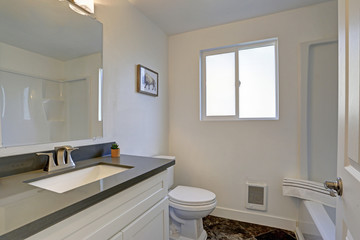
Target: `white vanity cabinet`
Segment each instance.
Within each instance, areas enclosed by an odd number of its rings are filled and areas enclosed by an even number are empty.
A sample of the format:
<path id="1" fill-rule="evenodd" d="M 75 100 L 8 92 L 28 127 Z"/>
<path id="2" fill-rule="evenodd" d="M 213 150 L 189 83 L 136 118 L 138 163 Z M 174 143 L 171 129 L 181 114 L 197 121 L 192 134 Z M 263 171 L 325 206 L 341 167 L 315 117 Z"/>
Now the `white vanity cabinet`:
<path id="1" fill-rule="evenodd" d="M 72 239 L 76 240 L 83 239 L 92 239 L 96 240 L 100 239 L 123 240 L 143 240 L 148 239 L 165 240 L 169 240 L 169 219 L 168 215 L 167 182 L 166 170 L 118 193 L 44 230 L 28 238 L 29 240 L 50 239 Z M 104 181 L 103 185 L 106 185 L 106 181 Z"/>
<path id="2" fill-rule="evenodd" d="M 168 217 L 169 219 L 168 210 L 168 203 L 166 198 L 157 204 L 142 215 L 113 237 L 112 236 L 111 240 L 143 240 L 148 239 L 165 240 L 169 239 L 168 234 L 169 229 L 168 224 Z"/>

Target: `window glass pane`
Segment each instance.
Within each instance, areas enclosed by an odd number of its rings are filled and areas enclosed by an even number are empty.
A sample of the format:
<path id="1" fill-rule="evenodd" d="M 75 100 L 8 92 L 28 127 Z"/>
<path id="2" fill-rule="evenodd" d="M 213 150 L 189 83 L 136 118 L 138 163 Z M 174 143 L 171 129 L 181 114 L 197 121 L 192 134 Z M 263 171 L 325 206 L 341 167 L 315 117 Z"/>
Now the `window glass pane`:
<path id="1" fill-rule="evenodd" d="M 228 116 L 235 115 L 235 52 L 230 52 L 232 53 L 228 53 L 206 56 L 206 116 Z"/>
<path id="2" fill-rule="evenodd" d="M 240 50 L 238 55 L 239 61 L 239 79 L 241 83 L 239 90 L 239 118 L 272 118 L 276 117 L 276 63 L 275 46 L 268 46 Z"/>

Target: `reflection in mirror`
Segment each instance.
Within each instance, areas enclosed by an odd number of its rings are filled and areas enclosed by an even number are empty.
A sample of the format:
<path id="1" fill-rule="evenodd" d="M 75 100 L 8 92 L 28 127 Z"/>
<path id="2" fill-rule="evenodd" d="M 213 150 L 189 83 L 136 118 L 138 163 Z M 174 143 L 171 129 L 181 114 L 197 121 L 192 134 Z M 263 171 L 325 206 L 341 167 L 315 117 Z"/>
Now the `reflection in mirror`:
<path id="1" fill-rule="evenodd" d="M 80 15 L 70 9 L 67 1 L 49 0 L 35 0 L 29 1 L 14 0 L 0 2 L 0 92 L 1 136 L 2 146 L 13 146 L 87 139 L 102 136 L 102 121 L 98 117 L 101 104 L 98 100 L 99 80 L 99 71 L 102 67 L 102 24 L 91 17 Z"/>

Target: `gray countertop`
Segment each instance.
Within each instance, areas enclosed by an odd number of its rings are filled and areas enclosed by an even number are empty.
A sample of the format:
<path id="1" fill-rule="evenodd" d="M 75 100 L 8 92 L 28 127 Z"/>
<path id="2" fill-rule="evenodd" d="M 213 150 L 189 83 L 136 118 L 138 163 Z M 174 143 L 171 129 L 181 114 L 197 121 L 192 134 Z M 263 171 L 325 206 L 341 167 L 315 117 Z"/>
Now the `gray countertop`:
<path id="1" fill-rule="evenodd" d="M 60 174 L 60 172 L 48 173 L 41 170 L 32 171 L 6 177 L 0 178 L 0 239 L 24 239 L 69 217 L 95 204 L 156 174 L 175 164 L 175 160 L 170 160 L 136 156 L 125 155 L 121 155 L 120 158 L 102 157 L 76 162 L 76 167 L 71 169 L 63 169 L 61 173 L 72 171 L 83 168 L 103 162 L 108 164 L 123 165 L 134 167 L 125 171 L 63 193 L 58 193 L 32 186 L 25 182 L 31 180 L 49 177 L 49 175 Z"/>

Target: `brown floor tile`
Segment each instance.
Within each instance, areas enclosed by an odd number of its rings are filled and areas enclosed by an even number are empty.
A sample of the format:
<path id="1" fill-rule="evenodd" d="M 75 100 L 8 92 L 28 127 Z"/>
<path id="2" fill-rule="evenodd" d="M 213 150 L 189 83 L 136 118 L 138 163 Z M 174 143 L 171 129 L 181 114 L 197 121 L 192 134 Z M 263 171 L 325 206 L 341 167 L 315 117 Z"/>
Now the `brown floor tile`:
<path id="1" fill-rule="evenodd" d="M 261 225 L 237 221 L 218 217 L 212 216 L 208 216 L 203 219 L 204 228 L 208 234 L 207 240 L 296 240 L 295 234 L 290 231 L 274 228 Z"/>
<path id="2" fill-rule="evenodd" d="M 286 232 L 282 230 L 278 229 L 275 230 L 265 234 L 259 235 L 261 236 L 256 236 L 256 240 L 290 240 L 296 240 L 296 237 L 294 237 L 290 235 Z"/>
<path id="3" fill-rule="evenodd" d="M 208 217 L 204 219 L 204 229 L 207 231 L 208 235 L 208 240 L 236 240 L 251 239 L 252 235 L 243 228 L 241 227 L 240 222 L 235 221 L 227 219 L 214 217 L 212 216 L 208 216 Z"/>

